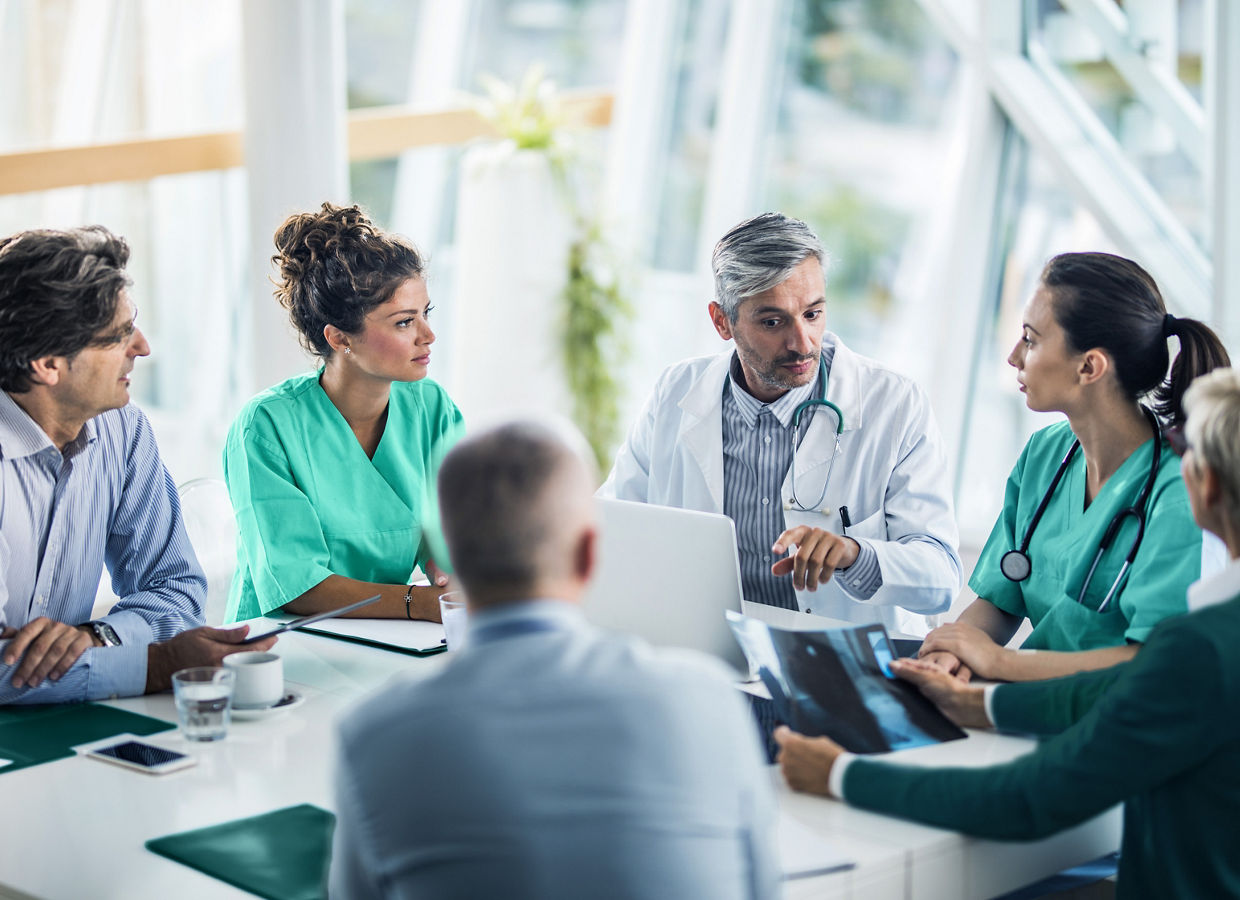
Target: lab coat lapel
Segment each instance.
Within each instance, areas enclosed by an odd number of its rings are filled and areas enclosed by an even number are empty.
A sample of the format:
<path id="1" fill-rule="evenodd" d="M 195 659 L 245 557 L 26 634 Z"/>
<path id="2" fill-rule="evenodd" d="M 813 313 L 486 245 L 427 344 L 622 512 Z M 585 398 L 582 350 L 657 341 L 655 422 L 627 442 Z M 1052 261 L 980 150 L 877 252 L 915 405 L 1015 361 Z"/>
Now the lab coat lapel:
<path id="1" fill-rule="evenodd" d="M 691 387 L 679 404 L 683 414 L 680 433 L 680 441 L 691 456 L 700 472 L 710 497 L 711 507 L 708 511 L 723 513 L 724 507 L 722 428 L 722 393 L 733 351 L 729 350 L 715 358 L 702 375 Z"/>

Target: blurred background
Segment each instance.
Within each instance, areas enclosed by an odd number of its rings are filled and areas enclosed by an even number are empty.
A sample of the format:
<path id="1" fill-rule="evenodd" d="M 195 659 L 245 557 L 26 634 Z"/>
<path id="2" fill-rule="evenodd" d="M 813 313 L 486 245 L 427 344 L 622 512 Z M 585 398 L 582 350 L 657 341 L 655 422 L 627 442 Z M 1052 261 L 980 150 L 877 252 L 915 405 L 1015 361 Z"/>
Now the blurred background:
<path id="1" fill-rule="evenodd" d="M 437 343 L 430 373 L 456 397 L 469 421 L 525 403 L 566 409 L 610 452 L 666 364 L 723 348 L 708 321 L 710 246 L 733 223 L 772 208 L 807 220 L 828 247 L 828 326 L 853 347 L 915 377 L 930 393 L 950 454 L 964 545 L 981 544 L 1000 505 L 1005 478 L 1028 434 L 1049 421 L 1027 411 L 1005 358 L 1017 337 L 1019 312 L 1048 256 L 1067 250 L 1106 250 L 1134 257 L 1153 273 L 1174 312 L 1210 321 L 1235 350 L 1239 333 L 1240 239 L 1240 3 L 1218 0 L 25 0 L 0 0 L 0 232 L 101 222 L 129 239 L 139 321 L 155 350 L 134 376 L 134 397 L 150 414 L 175 480 L 219 475 L 222 440 L 237 409 L 256 391 L 309 365 L 271 294 L 271 235 L 286 214 L 326 201 L 362 203 L 382 226 L 410 236 L 429 256 Z M 494 123 L 529 102 L 541 128 L 532 138 Z"/>

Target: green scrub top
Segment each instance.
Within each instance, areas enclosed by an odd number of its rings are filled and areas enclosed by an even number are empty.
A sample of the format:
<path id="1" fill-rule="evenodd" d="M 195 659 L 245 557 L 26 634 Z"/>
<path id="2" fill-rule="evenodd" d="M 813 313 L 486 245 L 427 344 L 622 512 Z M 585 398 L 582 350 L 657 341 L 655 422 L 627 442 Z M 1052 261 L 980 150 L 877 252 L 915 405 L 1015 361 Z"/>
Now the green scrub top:
<path id="1" fill-rule="evenodd" d="M 1004 611 L 1030 619 L 1034 627 L 1025 648 L 1076 651 L 1145 641 L 1154 625 L 1165 618 L 1186 612 L 1186 588 L 1201 576 L 1202 532 L 1194 522 L 1180 470 L 1180 461 L 1164 443 L 1160 467 L 1148 502 L 1146 532 L 1131 568 L 1105 612 L 1096 611 L 1118 575 L 1138 527 L 1135 519 L 1128 516 L 1096 569 L 1083 603 L 1076 600 L 1103 536 L 1115 513 L 1136 502 L 1149 472 L 1154 446 L 1152 438 L 1130 455 L 1085 509 L 1086 464 L 1083 452 L 1077 451 L 1048 505 L 1027 550 L 1033 569 L 1025 582 L 1010 582 L 999 569 L 1004 553 L 1019 548 L 1029 523 L 1075 437 L 1065 421 L 1042 430 L 1031 436 L 1007 482 L 1004 505 L 969 582 L 972 591 Z"/>
<path id="2" fill-rule="evenodd" d="M 462 431 L 462 415 L 443 389 L 431 380 L 392 383 L 386 427 L 372 459 L 368 458 L 348 424 L 320 386 L 318 372 L 289 379 L 252 399 L 233 422 L 224 449 L 224 474 L 238 524 L 238 564 L 231 587 L 226 621 L 246 620 L 276 610 L 334 574 L 366 582 L 404 584 L 414 568 L 427 560 L 422 524 L 433 511 L 435 466 Z"/>

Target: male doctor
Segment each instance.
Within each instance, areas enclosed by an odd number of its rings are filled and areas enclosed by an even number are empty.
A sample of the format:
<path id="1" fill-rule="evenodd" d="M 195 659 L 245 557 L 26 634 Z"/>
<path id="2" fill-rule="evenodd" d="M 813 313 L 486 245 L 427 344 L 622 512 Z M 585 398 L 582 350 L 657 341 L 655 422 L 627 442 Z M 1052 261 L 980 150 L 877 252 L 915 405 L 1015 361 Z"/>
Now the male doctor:
<path id="1" fill-rule="evenodd" d="M 716 296 L 708 310 L 719 337 L 735 342 L 735 350 L 682 362 L 665 371 L 621 449 L 600 495 L 726 514 L 736 523 L 744 599 L 860 623 L 880 622 L 895 631 L 923 636 L 931 624 L 924 617 L 947 610 L 961 582 L 957 534 L 940 436 L 924 392 L 911 380 L 849 350 L 837 336 L 825 330 L 824 247 L 805 223 L 778 213 L 766 213 L 738 224 L 717 243 L 712 259 Z"/>

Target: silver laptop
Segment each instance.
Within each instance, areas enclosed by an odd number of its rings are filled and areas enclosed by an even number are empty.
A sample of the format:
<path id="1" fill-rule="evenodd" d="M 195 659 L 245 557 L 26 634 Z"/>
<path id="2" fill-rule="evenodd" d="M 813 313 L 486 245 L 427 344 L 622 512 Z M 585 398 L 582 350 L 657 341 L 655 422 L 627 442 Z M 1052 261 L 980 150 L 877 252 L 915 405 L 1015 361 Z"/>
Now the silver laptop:
<path id="1" fill-rule="evenodd" d="M 695 649 L 720 658 L 742 676 L 748 676 L 748 664 L 726 621 L 725 610 L 741 611 L 742 592 L 735 532 L 732 520 L 726 516 L 641 503 L 599 498 L 600 549 L 596 574 L 584 600 L 585 616 L 598 626 L 639 636 L 653 644 Z"/>

